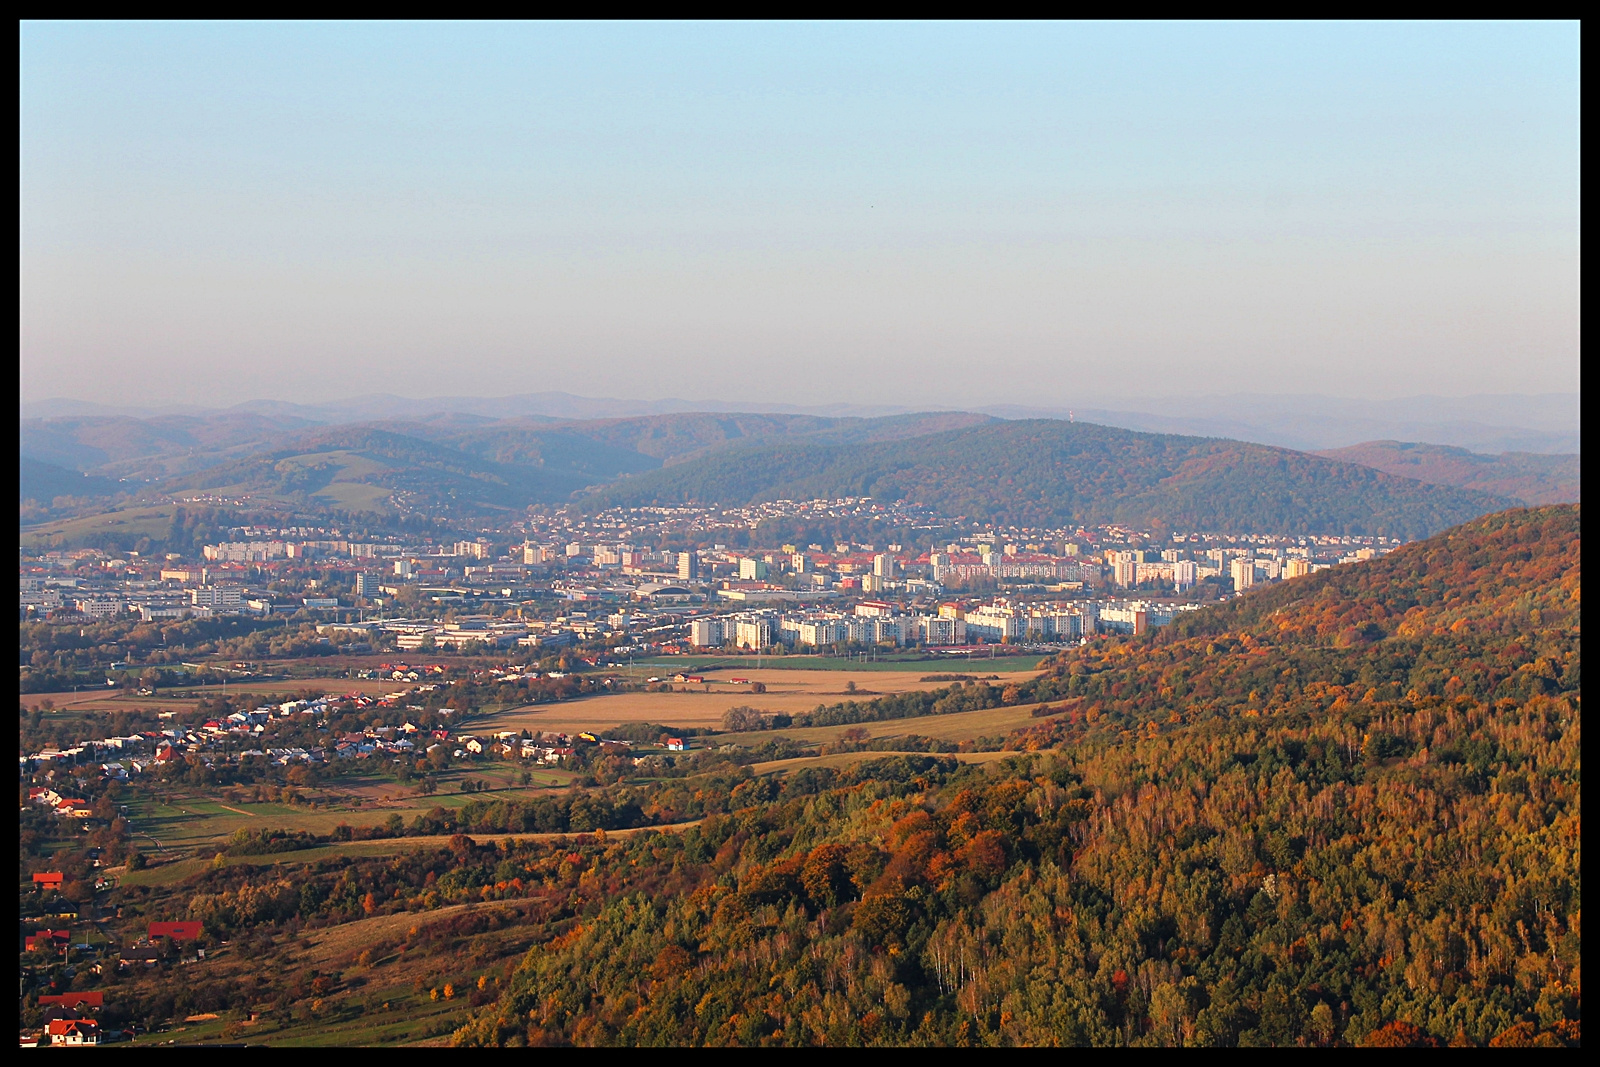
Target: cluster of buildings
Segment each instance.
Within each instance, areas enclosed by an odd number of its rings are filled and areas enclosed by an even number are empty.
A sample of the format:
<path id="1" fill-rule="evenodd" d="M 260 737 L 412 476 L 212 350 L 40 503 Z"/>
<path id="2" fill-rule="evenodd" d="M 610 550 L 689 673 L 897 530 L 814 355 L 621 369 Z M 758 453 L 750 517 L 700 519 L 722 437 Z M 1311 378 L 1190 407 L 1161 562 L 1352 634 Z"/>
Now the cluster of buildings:
<path id="1" fill-rule="evenodd" d="M 973 607 L 959 602 L 940 603 L 936 612 L 917 613 L 886 601 L 861 601 L 849 612 L 782 612 L 770 609 L 707 616 L 690 621 L 686 628 L 689 645 L 696 648 L 734 647 L 757 650 L 778 647 L 819 650 L 847 644 L 966 648 L 978 644 L 1018 643 L 1067 644 L 1104 632 L 1140 633 L 1169 623 L 1176 611 L 1193 609 L 1194 605 L 1165 606 L 1145 601 L 1089 601 L 1022 603 L 999 599 Z"/>
<path id="2" fill-rule="evenodd" d="M 113 963 L 119 972 L 153 968 L 168 957 L 190 964 L 204 959 L 207 951 L 199 945 L 205 931 L 200 921 L 147 922 L 144 933 L 132 944 L 118 951 L 111 944 L 73 943 L 71 930 L 45 928 L 25 937 L 25 952 L 42 951 L 65 958 L 69 950 L 75 950 L 83 964 L 98 973 Z M 97 1017 L 105 1010 L 105 994 L 102 990 L 46 993 L 37 998 L 43 1025 L 20 1033 L 20 1047 L 83 1047 L 96 1046 L 137 1034 L 137 1027 L 117 1031 L 103 1026 Z M 42 892 L 59 889 L 61 872 L 34 874 L 35 888 Z"/>
<path id="3" fill-rule="evenodd" d="M 91 818 L 93 814 L 92 806 L 85 800 L 62 796 L 53 789 L 46 787 L 29 788 L 28 797 L 29 803 L 51 810 L 57 817 L 85 819 Z"/>

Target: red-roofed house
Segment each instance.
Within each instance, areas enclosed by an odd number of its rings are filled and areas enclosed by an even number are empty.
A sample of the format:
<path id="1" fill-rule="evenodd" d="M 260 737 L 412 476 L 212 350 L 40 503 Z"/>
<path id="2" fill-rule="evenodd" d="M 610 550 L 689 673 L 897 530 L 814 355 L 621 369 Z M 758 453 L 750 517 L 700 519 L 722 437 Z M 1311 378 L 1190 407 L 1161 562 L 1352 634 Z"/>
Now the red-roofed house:
<path id="1" fill-rule="evenodd" d="M 37 947 L 45 947 L 55 950 L 59 950 L 67 946 L 70 942 L 70 932 L 66 930 L 57 930 L 48 929 L 39 931 L 33 935 L 25 937 L 25 951 L 32 951 Z"/>
<path id="2" fill-rule="evenodd" d="M 51 1020 L 47 1025 L 47 1032 L 50 1037 L 52 1045 L 98 1045 L 101 1040 L 99 1027 L 92 1020 Z"/>
<path id="3" fill-rule="evenodd" d="M 91 1008 L 98 1009 L 103 1008 L 103 992 L 97 991 L 85 991 L 51 995 L 43 995 L 39 997 L 39 1005 L 57 1005 L 67 1008 Z"/>
<path id="4" fill-rule="evenodd" d="M 33 874 L 33 882 L 38 888 L 46 890 L 59 890 L 63 884 L 64 876 L 62 872 L 43 872 Z"/>
<path id="5" fill-rule="evenodd" d="M 168 937 L 179 942 L 198 939 L 202 931 L 202 923 L 198 921 L 177 921 L 173 922 L 153 922 L 148 925 L 148 940 L 155 941 Z"/>

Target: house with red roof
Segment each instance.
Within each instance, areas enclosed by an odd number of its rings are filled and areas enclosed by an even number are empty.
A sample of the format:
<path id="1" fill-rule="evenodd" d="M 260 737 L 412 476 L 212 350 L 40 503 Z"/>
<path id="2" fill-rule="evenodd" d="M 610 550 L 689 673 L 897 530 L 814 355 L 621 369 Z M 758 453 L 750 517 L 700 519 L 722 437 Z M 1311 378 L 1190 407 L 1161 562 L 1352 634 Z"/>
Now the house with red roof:
<path id="1" fill-rule="evenodd" d="M 86 1008 L 99 1009 L 104 1007 L 104 994 L 100 991 L 81 991 L 61 994 L 41 995 L 38 1000 L 40 1006 L 55 1005 L 65 1008 Z"/>
<path id="2" fill-rule="evenodd" d="M 49 1020 L 46 1030 L 52 1045 L 97 1045 L 101 1043 L 101 1034 L 97 1023 L 91 1020 L 81 1019 Z"/>
<path id="3" fill-rule="evenodd" d="M 151 922 L 148 927 L 148 940 L 155 941 L 168 937 L 177 942 L 195 940 L 201 936 L 202 923 L 198 921 L 174 921 L 172 922 Z"/>
<path id="4" fill-rule="evenodd" d="M 64 876 L 62 871 L 36 873 L 32 876 L 34 885 L 41 890 L 58 890 L 62 887 Z"/>
<path id="5" fill-rule="evenodd" d="M 37 932 L 33 935 L 25 937 L 25 951 L 34 951 L 36 947 L 42 947 L 57 951 L 64 949 L 70 942 L 70 932 L 66 930 L 45 929 Z"/>

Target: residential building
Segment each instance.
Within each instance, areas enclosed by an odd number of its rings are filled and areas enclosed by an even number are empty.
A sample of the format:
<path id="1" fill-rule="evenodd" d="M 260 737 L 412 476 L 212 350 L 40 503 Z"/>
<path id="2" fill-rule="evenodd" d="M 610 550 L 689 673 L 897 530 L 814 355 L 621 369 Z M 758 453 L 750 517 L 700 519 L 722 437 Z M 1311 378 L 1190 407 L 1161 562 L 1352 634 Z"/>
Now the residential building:
<path id="1" fill-rule="evenodd" d="M 678 553 L 677 562 L 677 572 L 679 581 L 691 581 L 698 580 L 700 576 L 700 561 L 697 553 L 692 551 Z"/>
<path id="2" fill-rule="evenodd" d="M 1023 623 L 1014 613 L 1000 609 L 986 608 L 978 611 L 968 612 L 964 618 L 968 638 L 981 638 L 988 641 L 1011 641 L 1023 635 Z"/>
<path id="3" fill-rule="evenodd" d="M 1236 557 L 1231 562 L 1230 567 L 1232 580 L 1236 591 L 1241 592 L 1253 586 L 1256 580 L 1256 572 L 1255 561 L 1247 557 Z"/>
<path id="4" fill-rule="evenodd" d="M 696 647 L 718 647 L 726 643 L 727 635 L 724 620 L 713 618 L 695 620 L 690 623 L 689 630 L 690 644 Z"/>
<path id="5" fill-rule="evenodd" d="M 916 637 L 925 644 L 931 646 L 954 645 L 966 644 L 966 623 L 960 619 L 941 615 L 919 617 L 916 621 Z"/>
<path id="6" fill-rule="evenodd" d="M 189 590 L 190 602 L 194 607 L 208 607 L 217 612 L 238 612 L 242 606 L 242 590 L 239 586 L 225 585 L 214 585 L 201 587 Z"/>
<path id="7" fill-rule="evenodd" d="M 849 641 L 849 626 L 844 619 L 826 619 L 824 620 L 808 620 L 800 624 L 798 640 L 800 644 L 820 648 Z"/>
<path id="8" fill-rule="evenodd" d="M 743 619 L 736 621 L 735 644 L 742 648 L 760 649 L 769 647 L 777 642 L 777 628 L 771 618 L 763 618 Z"/>

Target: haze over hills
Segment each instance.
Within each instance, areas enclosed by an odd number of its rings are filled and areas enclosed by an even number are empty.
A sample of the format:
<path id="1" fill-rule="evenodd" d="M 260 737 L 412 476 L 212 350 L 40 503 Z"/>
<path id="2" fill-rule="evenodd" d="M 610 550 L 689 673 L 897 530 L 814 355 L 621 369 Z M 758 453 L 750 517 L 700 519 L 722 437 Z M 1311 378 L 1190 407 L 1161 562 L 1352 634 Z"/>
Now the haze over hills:
<path id="1" fill-rule="evenodd" d="M 586 499 L 586 508 L 684 502 L 740 504 L 762 500 L 862 496 L 921 504 L 940 514 L 1028 525 L 1127 523 L 1229 532 L 1268 529 L 1299 533 L 1333 532 L 1415 537 L 1507 505 L 1506 498 L 1460 489 L 1424 485 L 1365 467 L 1243 442 L 1145 434 L 1085 423 L 1031 420 L 993 423 L 900 441 L 854 446 L 815 443 L 766 445 L 716 451 L 697 461 L 618 482 Z"/>
<path id="2" fill-rule="evenodd" d="M 1085 398 L 1083 404 L 1039 404 L 961 405 L 963 410 L 1004 418 L 1069 418 L 1069 411 L 1085 421 L 1141 431 L 1225 437 L 1303 450 L 1337 448 L 1377 439 L 1422 441 L 1486 452 L 1577 453 L 1580 447 L 1579 400 L 1576 392 L 1532 395 L 1421 396 L 1379 401 L 1308 395 L 1233 394 L 1160 397 Z M 584 397 L 553 391 L 505 396 L 410 398 L 382 394 L 311 404 L 259 399 L 219 410 L 189 406 L 117 408 L 60 398 L 22 404 L 24 420 L 95 417 L 258 415 L 299 425 L 422 419 L 445 414 L 469 415 L 487 419 L 586 420 L 705 412 L 865 418 L 951 409 L 952 405 L 836 404 L 810 405 L 719 400 L 714 398 L 637 400 Z"/>
<path id="3" fill-rule="evenodd" d="M 104 497 L 116 493 L 119 488 L 118 483 L 111 479 L 87 475 L 76 470 L 22 456 L 20 463 L 19 489 L 20 499 L 49 501 L 62 496 L 80 498 Z"/>
<path id="4" fill-rule="evenodd" d="M 865 419 L 797 415 L 700 413 L 589 421 L 491 420 L 461 415 L 334 427 L 297 425 L 287 435 L 265 416 L 238 413 L 212 421 L 187 417 L 38 420 L 23 426 L 23 453 L 53 460 L 108 460 L 91 469 L 101 476 L 121 475 L 123 491 L 244 495 L 358 511 L 416 510 L 455 514 L 569 502 L 590 489 L 586 507 L 674 502 L 735 505 L 766 499 L 865 496 L 921 504 L 944 516 L 1033 525 L 1120 522 L 1207 530 L 1360 533 L 1414 537 L 1515 502 L 1471 489 L 1426 485 L 1357 465 L 1244 442 L 1145 433 L 1057 420 L 1004 421 L 980 414 L 939 412 Z M 224 460 L 197 469 L 202 456 Z"/>
<path id="5" fill-rule="evenodd" d="M 1458 448 L 1398 441 L 1371 441 L 1345 448 L 1320 451 L 1316 454 L 1339 460 L 1358 463 L 1399 476 L 1439 485 L 1451 485 L 1518 499 L 1532 505 L 1578 502 L 1580 498 L 1581 476 L 1579 455 L 1550 455 L 1522 452 L 1485 455 Z"/>

